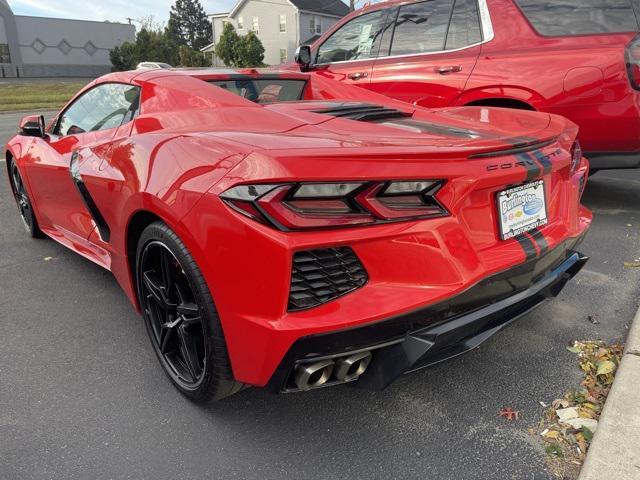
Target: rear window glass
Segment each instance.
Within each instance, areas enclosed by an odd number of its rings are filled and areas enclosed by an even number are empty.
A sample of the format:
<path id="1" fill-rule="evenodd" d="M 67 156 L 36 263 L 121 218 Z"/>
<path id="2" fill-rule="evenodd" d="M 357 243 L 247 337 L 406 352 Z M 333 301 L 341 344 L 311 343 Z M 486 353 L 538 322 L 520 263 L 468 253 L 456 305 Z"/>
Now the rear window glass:
<path id="1" fill-rule="evenodd" d="M 396 22 L 390 55 L 401 55 L 439 51 L 444 50 L 445 39 L 453 5 L 453 0 L 429 0 L 424 2 L 402 6 L 401 5 Z"/>
<path id="2" fill-rule="evenodd" d="M 478 43 L 482 40 L 479 17 L 476 0 L 456 0 L 448 30 L 445 49 L 448 50 L 461 48 Z"/>
<path id="3" fill-rule="evenodd" d="M 246 99 L 259 104 L 301 100 L 306 84 L 306 80 L 268 79 L 245 79 L 216 80 L 208 82 L 238 95 Z"/>
<path id="4" fill-rule="evenodd" d="M 533 0 L 515 0 L 536 30 L 541 34 L 547 36 L 559 36 L 602 33 L 633 32 L 638 30 L 638 25 L 633 9 L 629 0 L 551 0 L 547 1 Z"/>

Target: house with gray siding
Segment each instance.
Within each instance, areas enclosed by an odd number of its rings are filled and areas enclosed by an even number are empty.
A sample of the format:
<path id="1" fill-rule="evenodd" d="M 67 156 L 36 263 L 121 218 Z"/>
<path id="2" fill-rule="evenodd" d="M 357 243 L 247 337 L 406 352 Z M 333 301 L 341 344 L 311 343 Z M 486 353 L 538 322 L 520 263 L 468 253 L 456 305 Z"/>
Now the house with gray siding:
<path id="1" fill-rule="evenodd" d="M 293 60 L 296 48 L 310 39 L 323 33 L 349 12 L 349 7 L 340 0 L 239 0 L 230 12 L 209 15 L 212 23 L 213 35 L 212 44 L 206 47 L 202 51 L 212 52 L 218 42 L 225 23 L 232 23 L 239 34 L 243 35 L 252 30 L 260 39 L 265 49 L 265 57 L 264 62 L 269 65 L 276 65 Z M 214 65 L 220 65 L 219 61 L 214 58 Z"/>
<path id="2" fill-rule="evenodd" d="M 48 77 L 63 76 L 94 77 L 107 73 L 112 69 L 108 51 L 124 42 L 135 40 L 135 26 L 127 24 L 14 15 L 6 0 L 0 0 L 0 77 Z"/>

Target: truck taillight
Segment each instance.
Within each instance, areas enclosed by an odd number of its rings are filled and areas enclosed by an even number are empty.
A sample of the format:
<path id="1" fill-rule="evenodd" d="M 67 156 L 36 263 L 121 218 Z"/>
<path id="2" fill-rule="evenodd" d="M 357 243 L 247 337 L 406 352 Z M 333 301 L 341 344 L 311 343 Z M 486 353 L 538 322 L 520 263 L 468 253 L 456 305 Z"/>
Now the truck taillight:
<path id="1" fill-rule="evenodd" d="M 435 196 L 445 182 L 441 180 L 413 180 L 409 181 L 377 181 L 330 183 L 260 184 L 236 186 L 224 192 L 220 197 L 234 210 L 257 221 L 286 231 L 354 226 L 437 217 L 447 215 L 447 211 L 438 201 Z"/>
<path id="2" fill-rule="evenodd" d="M 640 90 L 640 35 L 632 40 L 626 47 L 626 64 L 628 76 L 633 89 Z"/>

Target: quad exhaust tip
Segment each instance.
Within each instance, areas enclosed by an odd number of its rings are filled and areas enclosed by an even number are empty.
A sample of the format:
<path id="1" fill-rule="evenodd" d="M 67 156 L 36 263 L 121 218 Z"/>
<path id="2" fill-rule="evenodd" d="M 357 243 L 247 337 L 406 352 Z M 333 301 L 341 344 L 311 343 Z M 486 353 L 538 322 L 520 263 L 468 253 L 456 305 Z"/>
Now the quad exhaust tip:
<path id="1" fill-rule="evenodd" d="M 366 370 L 372 358 L 371 351 L 364 351 L 355 354 L 335 359 L 328 359 L 306 364 L 299 364 L 295 367 L 294 378 L 295 384 L 299 390 L 304 391 L 320 387 L 331 381 L 331 383 L 343 383 L 353 381 L 362 375 Z"/>

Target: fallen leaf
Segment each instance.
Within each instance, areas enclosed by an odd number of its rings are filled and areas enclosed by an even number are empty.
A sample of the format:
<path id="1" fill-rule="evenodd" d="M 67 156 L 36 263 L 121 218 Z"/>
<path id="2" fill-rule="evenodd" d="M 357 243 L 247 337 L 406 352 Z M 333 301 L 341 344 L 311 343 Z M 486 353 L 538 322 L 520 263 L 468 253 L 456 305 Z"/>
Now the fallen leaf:
<path id="1" fill-rule="evenodd" d="M 577 418 L 578 416 L 578 410 L 574 407 L 567 407 L 569 408 L 557 409 L 556 413 L 560 421 L 565 421 L 569 419 Z"/>
<path id="2" fill-rule="evenodd" d="M 629 268 L 640 268 L 640 262 L 624 262 L 624 267 Z"/>
<path id="3" fill-rule="evenodd" d="M 545 449 L 545 450 L 548 455 L 560 457 L 564 457 L 562 450 L 562 448 L 556 443 L 555 443 L 548 445 Z"/>
<path id="4" fill-rule="evenodd" d="M 581 432 L 584 437 L 585 441 L 590 442 L 592 441 L 593 437 L 593 433 L 587 426 L 583 426 L 581 429 Z"/>
<path id="5" fill-rule="evenodd" d="M 510 408 L 506 408 L 505 410 L 504 408 L 499 411 L 499 416 L 501 416 L 507 419 L 508 421 L 517 420 L 519 419 L 519 411 L 516 411 Z"/>
<path id="6" fill-rule="evenodd" d="M 609 360 L 598 361 L 596 375 L 605 375 L 611 373 L 615 371 L 616 367 L 615 363 Z"/>
<path id="7" fill-rule="evenodd" d="M 580 348 L 576 346 L 571 346 L 573 347 L 567 347 L 567 350 L 572 353 L 576 354 L 581 352 L 581 350 Z"/>

